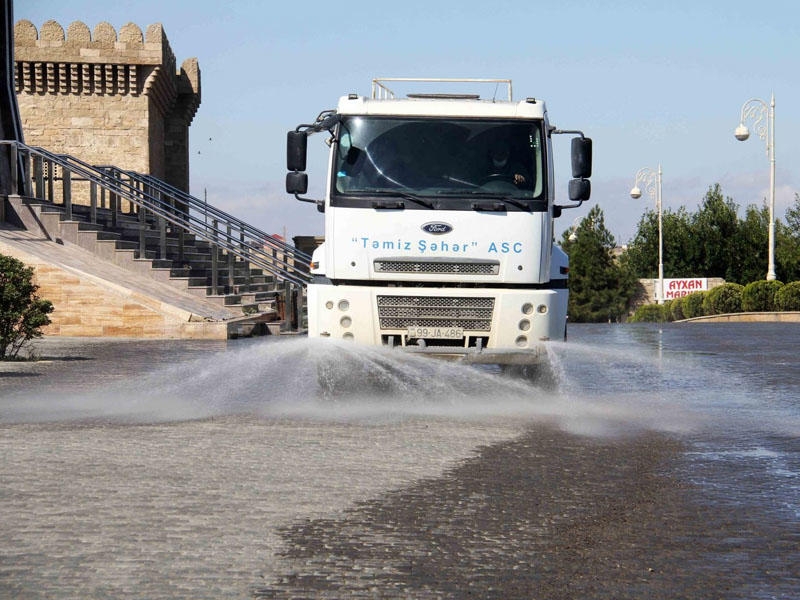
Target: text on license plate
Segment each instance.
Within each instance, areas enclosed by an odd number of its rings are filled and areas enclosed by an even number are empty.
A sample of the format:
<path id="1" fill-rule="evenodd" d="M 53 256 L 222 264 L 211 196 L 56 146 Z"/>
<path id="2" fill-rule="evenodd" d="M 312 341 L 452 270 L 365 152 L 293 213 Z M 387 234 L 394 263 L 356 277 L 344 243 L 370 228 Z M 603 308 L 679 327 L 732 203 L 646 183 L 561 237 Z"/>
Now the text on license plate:
<path id="1" fill-rule="evenodd" d="M 445 339 L 458 339 L 463 338 L 464 334 L 463 328 L 453 327 L 433 327 L 409 326 L 407 334 L 409 338 Z"/>

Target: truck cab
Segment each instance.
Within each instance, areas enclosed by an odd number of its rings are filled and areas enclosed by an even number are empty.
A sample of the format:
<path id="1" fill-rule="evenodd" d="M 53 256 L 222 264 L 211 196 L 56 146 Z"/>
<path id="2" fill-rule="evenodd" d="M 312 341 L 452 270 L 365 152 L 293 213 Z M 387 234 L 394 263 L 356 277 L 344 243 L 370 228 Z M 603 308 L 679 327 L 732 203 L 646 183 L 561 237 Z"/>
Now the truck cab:
<path id="1" fill-rule="evenodd" d="M 479 94 L 415 93 L 399 99 L 387 84 L 419 80 L 376 78 L 370 98 L 353 94 L 341 97 L 335 110 L 322 112 L 313 124 L 301 125 L 289 133 L 287 149 L 287 191 L 325 211 L 325 242 L 314 252 L 307 302 L 309 336 L 351 340 L 357 343 L 388 346 L 476 362 L 507 364 L 534 364 L 542 359 L 545 342 L 566 339 L 568 258 L 554 243 L 553 223 L 563 209 L 577 206 L 590 196 L 591 141 L 578 131 L 564 132 L 574 134 L 570 194 L 573 205 L 556 205 L 551 136 L 561 132 L 550 125 L 544 102 L 535 98 L 513 101 L 510 80 L 423 80 L 425 84 L 463 82 L 507 84 L 507 99 L 481 98 Z M 306 145 L 309 134 L 327 131 L 330 150 L 324 199 L 315 200 L 301 196 L 307 192 Z"/>

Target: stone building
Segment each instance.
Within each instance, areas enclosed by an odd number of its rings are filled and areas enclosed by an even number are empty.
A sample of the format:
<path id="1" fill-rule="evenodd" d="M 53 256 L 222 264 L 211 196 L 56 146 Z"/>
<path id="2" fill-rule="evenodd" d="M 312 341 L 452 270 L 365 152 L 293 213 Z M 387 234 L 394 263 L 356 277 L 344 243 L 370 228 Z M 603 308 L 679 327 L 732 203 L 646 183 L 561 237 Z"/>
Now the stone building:
<path id="1" fill-rule="evenodd" d="M 200 72 L 196 58 L 186 59 L 179 68 L 161 24 L 150 25 L 144 34 L 136 24 L 125 24 L 118 32 L 108 23 L 99 23 L 92 32 L 83 22 L 72 22 L 66 31 L 55 21 L 46 21 L 39 32 L 30 21 L 20 20 L 14 28 L 16 90 L 25 142 L 58 153 L 70 154 L 90 164 L 114 165 L 129 170 L 151 174 L 184 191 L 189 189 L 189 127 L 201 101 Z"/>

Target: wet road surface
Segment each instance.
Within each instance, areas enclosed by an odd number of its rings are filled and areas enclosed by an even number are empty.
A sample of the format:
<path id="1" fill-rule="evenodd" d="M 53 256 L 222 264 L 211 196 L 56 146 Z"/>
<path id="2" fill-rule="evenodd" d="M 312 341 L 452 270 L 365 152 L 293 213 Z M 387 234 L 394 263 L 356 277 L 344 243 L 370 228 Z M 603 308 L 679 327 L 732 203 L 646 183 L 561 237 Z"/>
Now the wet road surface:
<path id="1" fill-rule="evenodd" d="M 571 355 L 581 355 L 580 378 L 568 363 L 561 392 L 551 397 L 523 382 L 506 382 L 495 375 L 416 364 L 419 386 L 410 380 L 408 368 L 391 397 L 303 404 L 308 389 L 291 387 L 307 348 L 300 342 L 230 351 L 210 362 L 203 346 L 186 345 L 178 365 L 149 378 L 129 376 L 175 360 L 175 346 L 102 344 L 81 350 L 65 345 L 50 347 L 52 362 L 0 366 L 0 598 L 717 598 L 800 598 L 800 439 L 791 389 L 770 373 L 763 396 L 746 389 L 755 376 L 732 377 L 724 362 L 709 370 L 707 353 L 698 367 L 681 347 L 677 366 L 662 360 L 671 341 L 648 329 L 625 333 L 586 329 L 601 343 L 570 346 Z M 620 354 L 606 349 L 618 336 L 643 347 Z M 697 388 L 714 390 L 702 414 L 693 412 Z M 420 402 L 420 394 L 455 373 L 458 383 L 437 384 L 435 402 Z M 143 393 L 144 382 L 163 389 L 153 396 Z M 227 402 L 221 390 L 235 389 L 236 402 Z M 643 363 L 640 355 L 650 348 L 658 357 Z M 386 361 L 359 365 L 365 373 Z M 276 375 L 264 384 L 264 364 Z M 384 372 L 380 385 L 391 388 L 392 379 Z M 738 418 L 723 424 L 733 405 Z M 496 392 L 487 411 L 487 390 Z"/>

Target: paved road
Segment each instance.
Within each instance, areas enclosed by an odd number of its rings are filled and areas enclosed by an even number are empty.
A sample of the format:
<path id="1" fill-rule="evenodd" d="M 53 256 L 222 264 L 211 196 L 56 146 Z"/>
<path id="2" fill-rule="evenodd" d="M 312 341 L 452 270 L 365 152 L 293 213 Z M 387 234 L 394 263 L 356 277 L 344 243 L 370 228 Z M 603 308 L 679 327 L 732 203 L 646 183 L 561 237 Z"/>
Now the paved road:
<path id="1" fill-rule="evenodd" d="M 610 436 L 582 436 L 555 428 L 547 405 L 525 414 L 460 413 L 467 408 L 452 397 L 440 413 L 435 403 L 416 415 L 412 397 L 404 412 L 373 402 L 372 412 L 350 413 L 345 406 L 315 414 L 247 411 L 288 393 L 276 375 L 270 388 L 257 388 L 265 363 L 286 348 L 272 368 L 298 363 L 303 354 L 291 344 L 183 363 L 147 382 L 191 381 L 185 402 L 210 390 L 197 405 L 157 406 L 176 394 L 150 397 L 143 413 L 135 411 L 143 378 L 126 379 L 126 375 L 175 357 L 175 346 L 163 343 L 137 344 L 138 353 L 117 343 L 80 346 L 80 353 L 62 341 L 46 350 L 52 362 L 1 365 L 0 391 L 0 598 L 365 598 L 714 599 L 797 598 L 800 594 L 800 528 L 770 497 L 771 476 L 758 468 L 741 477 L 742 461 L 692 461 L 692 436 L 625 428 Z M 708 481 L 741 481 L 748 489 L 737 497 L 720 496 Z M 247 402 L 227 406 L 221 394 L 235 383 L 238 396 L 255 387 Z M 773 447 L 784 443 L 787 457 L 795 456 L 796 439 L 774 437 Z M 186 359 L 204 354 L 205 345 L 181 347 Z M 108 390 L 96 395 L 89 382 L 100 379 Z M 463 378 L 464 389 L 493 381 Z M 202 406 L 206 417 L 188 420 L 186 415 Z M 54 410 L 67 404 L 69 419 Z M 488 397 L 486 388 L 478 391 L 483 405 Z M 56 415 L 50 423 L 32 418 Z"/>
<path id="2" fill-rule="evenodd" d="M 272 421 L 239 416 L 198 421 L 160 424 L 68 423 L 0 426 L 0 504 L 3 516 L 0 528 L 0 598 L 197 598 L 248 597 L 285 568 L 276 559 L 284 544 L 279 531 L 300 521 L 341 516 L 350 507 L 425 477 L 436 477 L 482 444 L 492 444 L 517 434 L 520 428 L 514 423 L 461 423 L 424 421 L 384 424 L 327 424 L 311 421 Z"/>
<path id="3" fill-rule="evenodd" d="M 0 529 L 0 597 L 17 598 L 469 598 L 749 598 L 748 585 L 765 581 L 790 594 L 800 572 L 795 539 L 766 517 L 708 505 L 680 475 L 681 445 L 656 433 L 603 441 L 569 435 L 541 426 L 499 421 L 410 420 L 400 423 L 322 423 L 311 421 L 272 421 L 239 416 L 193 422 L 130 425 L 98 423 L 3 426 L 0 431 L 2 525 Z"/>

